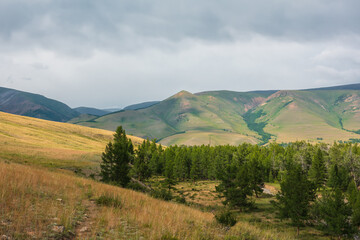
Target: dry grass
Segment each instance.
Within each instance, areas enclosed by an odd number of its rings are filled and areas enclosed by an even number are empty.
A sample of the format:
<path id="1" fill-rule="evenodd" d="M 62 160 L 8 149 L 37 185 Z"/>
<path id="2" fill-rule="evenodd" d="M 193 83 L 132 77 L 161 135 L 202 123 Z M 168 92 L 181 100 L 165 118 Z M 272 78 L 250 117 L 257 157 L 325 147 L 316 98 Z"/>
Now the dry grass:
<path id="1" fill-rule="evenodd" d="M 166 236 L 181 239 L 222 239 L 226 236 L 237 236 L 239 240 L 248 237 L 255 239 L 290 239 L 292 235 L 277 232 L 273 230 L 263 229 L 248 223 L 240 222 L 228 231 L 222 228 L 214 222 L 213 214 L 178 204 L 154 199 L 144 194 L 132 191 L 59 172 L 11 163 L 0 162 L 0 235 L 4 234 L 14 239 L 74 237 L 76 225 L 85 218 L 85 214 L 92 215 L 94 219 L 87 219 L 90 223 L 86 238 L 121 239 L 160 239 Z M 101 206 L 91 209 L 92 214 L 87 213 L 86 201 L 93 200 L 103 195 L 116 196 L 121 199 L 122 207 L 118 208 Z"/>
<path id="2" fill-rule="evenodd" d="M 180 195 L 180 194 L 185 197 L 186 201 L 185 202 L 198 204 L 204 206 L 221 206 L 222 204 L 221 202 L 222 200 L 218 198 L 218 193 L 216 193 L 216 189 L 215 188 L 219 183 L 219 181 L 198 181 L 196 182 L 182 182 L 178 183 L 175 187 L 177 189 L 175 193 L 176 195 Z"/>
<path id="3" fill-rule="evenodd" d="M 71 124 L 55 122 L 21 116 L 0 112 L 0 157 L 14 162 L 27 163 L 51 167 L 58 167 L 67 168 L 76 167 L 80 168 L 87 167 L 95 167 L 99 164 L 100 157 L 106 145 L 113 137 L 113 132 L 104 130 L 89 128 Z M 129 136 L 136 145 L 140 143 L 142 139 L 137 137 Z"/>

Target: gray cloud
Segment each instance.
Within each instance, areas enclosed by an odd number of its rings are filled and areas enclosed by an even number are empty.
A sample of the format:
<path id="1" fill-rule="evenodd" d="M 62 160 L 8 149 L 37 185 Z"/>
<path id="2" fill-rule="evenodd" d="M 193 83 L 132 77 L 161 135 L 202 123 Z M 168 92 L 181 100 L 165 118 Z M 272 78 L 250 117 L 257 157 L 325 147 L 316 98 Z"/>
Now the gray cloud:
<path id="1" fill-rule="evenodd" d="M 0 4 L 0 85 L 43 94 L 63 101 L 72 106 L 86 105 L 99 107 L 120 106 L 147 100 L 160 100 L 182 89 L 186 89 L 193 92 L 220 89 L 240 90 L 302 88 L 359 82 L 360 44 L 360 2 L 356 0 L 341 1 L 337 0 L 301 1 L 272 0 L 244 1 L 229 0 L 225 1 L 208 0 L 190 1 L 148 1 L 142 0 L 112 1 L 108 0 L 98 1 L 2 0 Z"/>

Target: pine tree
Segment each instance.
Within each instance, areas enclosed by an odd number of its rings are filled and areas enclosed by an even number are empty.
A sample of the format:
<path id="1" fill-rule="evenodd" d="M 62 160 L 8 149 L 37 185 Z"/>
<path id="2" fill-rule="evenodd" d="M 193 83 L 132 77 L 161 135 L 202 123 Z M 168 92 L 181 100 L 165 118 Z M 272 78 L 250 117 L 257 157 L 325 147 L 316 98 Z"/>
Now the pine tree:
<path id="1" fill-rule="evenodd" d="M 196 148 L 192 150 L 191 157 L 191 161 L 190 178 L 195 181 L 196 180 L 200 179 L 202 176 L 202 169 L 200 155 L 199 150 Z"/>
<path id="2" fill-rule="evenodd" d="M 360 192 L 357 192 L 357 195 L 356 200 L 352 205 L 353 212 L 352 215 L 352 224 L 357 227 L 359 227 L 360 225 Z"/>
<path id="3" fill-rule="evenodd" d="M 352 225 L 350 221 L 350 217 L 352 213 L 351 207 L 349 203 L 345 202 L 345 198 L 341 190 L 337 188 L 333 191 L 328 191 L 324 192 L 321 198 L 315 203 L 314 210 L 314 214 L 320 227 L 321 227 L 324 232 L 340 237 L 343 235 L 350 235 L 354 230 Z"/>
<path id="4" fill-rule="evenodd" d="M 314 184 L 308 180 L 302 169 L 302 168 L 299 164 L 298 166 L 294 166 L 290 169 L 288 171 L 280 185 L 282 190 L 276 195 L 277 200 L 278 201 L 274 203 L 279 212 L 279 217 L 283 219 L 284 218 L 290 218 L 295 226 L 297 226 L 298 232 L 299 235 L 299 229 L 309 217 L 310 204 L 315 198 L 315 193 Z"/>
<path id="5" fill-rule="evenodd" d="M 127 138 L 125 131 L 120 125 L 115 132 L 113 143 L 109 142 L 105 149 L 102 155 L 102 163 L 100 164 L 101 170 L 102 181 L 107 182 L 113 183 L 122 186 L 126 186 L 130 180 L 130 177 L 128 176 L 130 168 L 129 164 L 132 158 L 133 152 L 133 146 L 131 140 Z"/>
<path id="6" fill-rule="evenodd" d="M 247 166 L 245 164 L 241 165 L 238 165 L 234 163 L 227 166 L 223 172 L 223 174 L 217 177 L 222 181 L 216 188 L 216 189 L 225 200 L 223 202 L 224 205 L 228 205 L 231 208 L 238 208 L 242 209 L 248 207 L 250 207 L 254 204 L 247 198 L 253 194 L 250 184 L 249 174 Z"/>
<path id="7" fill-rule="evenodd" d="M 327 185 L 331 187 L 335 189 L 335 188 L 339 188 L 340 189 L 344 192 L 346 191 L 350 181 L 350 177 L 348 173 L 344 167 L 342 166 L 338 166 L 338 164 L 336 163 L 331 167 L 330 171 L 329 178 Z"/>
<path id="8" fill-rule="evenodd" d="M 323 154 L 320 148 L 318 148 L 315 155 L 314 155 L 311 167 L 309 171 L 309 176 L 311 180 L 313 180 L 317 189 L 323 187 L 326 181 L 327 173 L 324 158 Z"/>
<path id="9" fill-rule="evenodd" d="M 264 182 L 264 170 L 261 162 L 263 158 L 260 154 L 258 150 L 250 155 L 250 160 L 248 160 L 246 164 L 248 165 L 248 172 L 250 184 L 251 189 L 254 191 L 256 198 L 259 194 L 263 192 Z"/>
<path id="10" fill-rule="evenodd" d="M 137 177 L 140 181 L 144 180 L 150 177 L 151 175 L 151 171 L 149 167 L 149 163 L 151 158 L 150 145 L 150 143 L 148 139 L 143 141 L 143 142 L 138 148 L 136 152 L 136 156 L 134 162 L 133 171 Z"/>

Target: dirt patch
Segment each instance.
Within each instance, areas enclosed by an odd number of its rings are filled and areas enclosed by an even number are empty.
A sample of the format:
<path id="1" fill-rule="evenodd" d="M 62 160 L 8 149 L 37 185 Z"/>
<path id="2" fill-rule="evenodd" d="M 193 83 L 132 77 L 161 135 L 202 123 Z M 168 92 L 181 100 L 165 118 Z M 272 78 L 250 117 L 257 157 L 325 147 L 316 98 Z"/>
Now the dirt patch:
<path id="1" fill-rule="evenodd" d="M 265 191 L 263 192 L 267 194 L 276 195 L 278 192 L 278 190 L 273 186 L 265 184 L 263 190 Z"/>
<path id="2" fill-rule="evenodd" d="M 73 239 L 88 239 L 91 237 L 92 229 L 96 216 L 98 212 L 98 208 L 95 202 L 90 200 L 85 200 L 82 204 L 86 207 L 86 211 L 82 220 L 83 221 L 79 221 L 76 227 L 75 232 L 75 238 Z"/>

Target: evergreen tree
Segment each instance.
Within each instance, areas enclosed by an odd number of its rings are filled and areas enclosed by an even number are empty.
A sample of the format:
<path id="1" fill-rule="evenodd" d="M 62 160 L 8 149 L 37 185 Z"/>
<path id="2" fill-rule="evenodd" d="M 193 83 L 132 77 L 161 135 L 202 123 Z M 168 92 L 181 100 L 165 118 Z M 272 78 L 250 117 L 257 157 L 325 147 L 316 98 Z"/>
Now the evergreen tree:
<path id="1" fill-rule="evenodd" d="M 259 194 L 263 192 L 264 182 L 264 171 L 262 163 L 263 157 L 264 156 L 260 155 L 260 151 L 259 150 L 255 150 L 251 155 L 250 153 L 250 158 L 247 162 L 249 179 L 250 183 L 250 188 L 254 191 L 256 198 Z"/>
<path id="2" fill-rule="evenodd" d="M 314 210 L 314 215 L 319 225 L 324 232 L 340 237 L 343 235 L 350 235 L 354 230 L 350 221 L 350 217 L 352 213 L 351 207 L 349 203 L 345 202 L 345 198 L 341 190 L 337 188 L 333 191 L 328 191 L 324 192 L 321 198 L 315 203 Z"/>
<path id="3" fill-rule="evenodd" d="M 222 204 L 227 205 L 231 208 L 239 208 L 242 210 L 243 208 L 252 206 L 253 204 L 248 198 L 248 196 L 251 196 L 253 192 L 251 188 L 250 183 L 248 168 L 245 164 L 241 165 L 238 165 L 235 163 L 227 166 L 224 171 L 222 175 L 217 177 L 222 181 L 216 188 L 216 189 L 225 200 Z"/>
<path id="4" fill-rule="evenodd" d="M 352 215 L 352 223 L 354 226 L 359 227 L 360 225 L 360 192 L 357 191 L 356 195 L 356 201 L 351 204 L 351 202 L 349 201 L 352 207 L 353 212 Z"/>
<path id="5" fill-rule="evenodd" d="M 347 198 L 351 205 L 354 205 L 357 199 L 358 195 L 358 191 L 355 181 L 351 180 L 349 184 L 347 190 Z"/>
<path id="6" fill-rule="evenodd" d="M 284 176 L 284 180 L 280 183 L 281 188 L 280 192 L 276 196 L 278 202 L 274 202 L 274 203 L 279 212 L 279 218 L 290 218 L 295 226 L 297 226 L 298 232 L 299 235 L 299 229 L 309 217 L 310 203 L 314 200 L 315 196 L 314 184 L 308 180 L 301 166 L 297 165 L 288 170 L 286 175 Z"/>
<path id="7" fill-rule="evenodd" d="M 318 189 L 324 186 L 324 185 L 326 181 L 327 173 L 324 158 L 323 154 L 320 148 L 318 148 L 315 155 L 314 155 L 311 167 L 309 172 L 309 176 L 312 181 L 314 181 L 316 188 Z"/>
<path id="8" fill-rule="evenodd" d="M 329 178 L 327 185 L 331 187 L 335 189 L 335 188 L 339 188 L 340 189 L 344 192 L 346 191 L 350 181 L 350 177 L 348 173 L 344 167 L 342 166 L 338 166 L 338 164 L 336 163 L 331 167 L 330 171 Z"/>
<path id="9" fill-rule="evenodd" d="M 148 139 L 143 141 L 143 142 L 138 148 L 136 152 L 136 156 L 134 162 L 133 171 L 137 177 L 140 181 L 144 180 L 150 177 L 151 175 L 151 171 L 149 165 L 150 160 L 152 156 L 151 157 L 150 143 Z"/>
<path id="10" fill-rule="evenodd" d="M 127 138 L 125 131 L 120 125 L 114 134 L 114 138 L 113 143 L 109 142 L 105 149 L 102 155 L 102 161 L 100 165 L 101 171 L 102 181 L 106 182 L 110 182 L 122 186 L 126 186 L 130 180 L 130 177 L 128 176 L 130 168 L 129 164 L 132 158 L 133 154 L 133 146 L 130 139 Z"/>
<path id="11" fill-rule="evenodd" d="M 199 149 L 198 148 L 194 148 L 191 154 L 191 163 L 190 178 L 195 181 L 202 178 L 202 167 L 201 162 Z"/>

